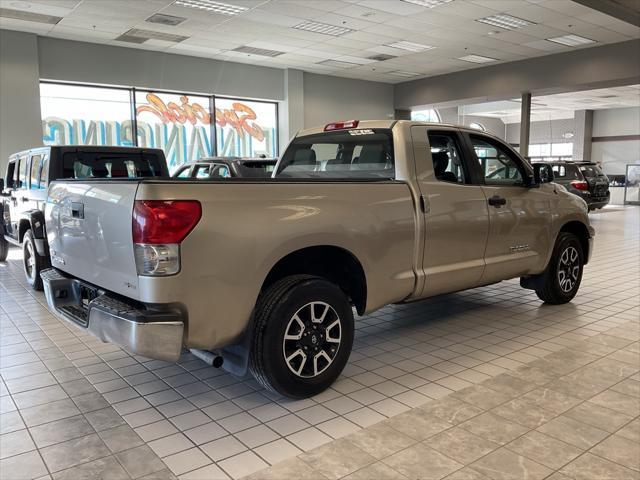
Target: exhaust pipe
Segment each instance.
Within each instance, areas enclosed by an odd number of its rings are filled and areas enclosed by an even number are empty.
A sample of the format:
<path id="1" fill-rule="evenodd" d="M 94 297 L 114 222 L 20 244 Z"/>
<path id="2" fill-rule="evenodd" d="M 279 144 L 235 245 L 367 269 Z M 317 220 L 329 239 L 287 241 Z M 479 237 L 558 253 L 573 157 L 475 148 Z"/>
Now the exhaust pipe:
<path id="1" fill-rule="evenodd" d="M 190 352 L 195 356 L 211 366 L 218 368 L 222 367 L 224 361 L 223 357 L 213 352 L 196 349 L 190 349 Z"/>

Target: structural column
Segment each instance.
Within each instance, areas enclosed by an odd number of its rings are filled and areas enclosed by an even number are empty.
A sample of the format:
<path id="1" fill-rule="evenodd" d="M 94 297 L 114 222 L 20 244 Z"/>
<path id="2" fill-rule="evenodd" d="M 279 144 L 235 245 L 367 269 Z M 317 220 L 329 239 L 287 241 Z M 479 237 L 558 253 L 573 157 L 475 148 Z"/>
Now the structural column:
<path id="1" fill-rule="evenodd" d="M 284 151 L 290 140 L 298 131 L 304 128 L 304 74 L 301 70 L 287 69 L 284 72 L 284 94 L 285 100 L 279 104 L 279 132 L 280 154 Z"/>
<path id="2" fill-rule="evenodd" d="M 530 139 L 531 93 L 529 92 L 523 92 L 521 99 L 521 110 L 520 133 L 519 153 L 524 157 L 528 157 L 529 143 Z"/>
<path id="3" fill-rule="evenodd" d="M 593 120 L 593 110 L 579 110 L 574 112 L 574 126 L 573 149 L 573 161 L 590 161 L 591 158 Z"/>

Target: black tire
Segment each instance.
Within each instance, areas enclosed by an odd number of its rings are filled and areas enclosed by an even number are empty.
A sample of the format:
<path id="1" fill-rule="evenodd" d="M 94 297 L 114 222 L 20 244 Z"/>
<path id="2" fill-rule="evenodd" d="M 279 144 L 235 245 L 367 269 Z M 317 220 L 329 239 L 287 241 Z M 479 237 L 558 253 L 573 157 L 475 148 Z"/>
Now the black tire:
<path id="1" fill-rule="evenodd" d="M 337 379 L 347 362 L 352 348 L 354 333 L 353 312 L 347 296 L 334 284 L 322 278 L 305 275 L 295 275 L 283 279 L 270 286 L 259 298 L 254 315 L 254 327 L 250 360 L 250 370 L 259 383 L 271 390 L 291 398 L 303 398 L 315 395 L 325 390 Z M 285 339 L 296 327 L 301 339 Z M 320 323 L 312 321 L 319 311 L 322 318 Z M 335 328 L 336 318 L 339 322 L 339 331 L 335 333 Z M 339 341 L 336 348 L 334 336 L 339 334 Z M 298 356 L 290 355 L 289 351 L 300 352 Z M 305 363 L 313 357 L 312 364 Z M 300 321 L 293 322 L 296 315 Z M 298 374 L 293 370 L 295 364 Z"/>
<path id="2" fill-rule="evenodd" d="M 561 232 L 557 238 L 552 256 L 546 269 L 541 275 L 540 287 L 535 290 L 538 297 L 547 304 L 562 304 L 570 302 L 576 295 L 581 282 L 584 264 L 584 254 L 581 242 L 575 235 L 567 232 Z M 576 256 L 573 260 L 574 252 Z"/>
<path id="3" fill-rule="evenodd" d="M 43 291 L 43 283 L 40 274 L 43 269 L 48 268 L 48 263 L 46 258 L 38 254 L 36 248 L 34 238 L 31 230 L 30 229 L 25 232 L 23 239 L 23 244 L 22 248 L 23 252 L 23 267 L 25 274 L 26 280 L 33 290 L 39 291 Z"/>
<path id="4" fill-rule="evenodd" d="M 9 243 L 0 232 L 0 262 L 5 262 L 8 255 L 9 249 Z"/>

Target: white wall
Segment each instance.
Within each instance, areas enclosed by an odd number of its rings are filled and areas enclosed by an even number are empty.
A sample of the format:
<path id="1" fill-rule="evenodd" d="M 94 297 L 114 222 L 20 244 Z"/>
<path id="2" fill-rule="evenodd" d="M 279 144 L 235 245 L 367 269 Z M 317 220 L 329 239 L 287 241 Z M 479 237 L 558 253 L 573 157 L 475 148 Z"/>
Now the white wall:
<path id="1" fill-rule="evenodd" d="M 394 114 L 393 101 L 393 85 L 387 84 L 304 73 L 304 124 L 305 128 L 320 126 L 334 121 L 354 119 L 364 120 L 371 119 L 392 119 Z"/>
<path id="2" fill-rule="evenodd" d="M 42 134 L 38 80 L 38 53 L 35 35 L 0 30 L 0 177 L 4 177 L 8 155 L 18 151 L 42 145 Z"/>
<path id="3" fill-rule="evenodd" d="M 640 139 L 626 140 L 614 139 L 620 136 L 640 136 L 640 107 L 614 109 L 594 111 L 593 122 L 593 137 L 597 140 L 592 143 L 592 160 L 601 164 L 605 173 L 612 175 L 621 175 L 625 173 L 627 164 L 640 164 Z M 612 140 L 604 140 L 609 136 Z"/>
<path id="4" fill-rule="evenodd" d="M 449 107 L 447 108 L 439 108 L 438 112 L 443 123 L 448 123 L 467 126 L 468 127 L 472 123 L 478 123 L 485 127 L 486 131 L 504 140 L 506 132 L 505 124 L 500 119 L 496 118 L 461 114 L 460 111 L 465 107 Z"/>
<path id="5" fill-rule="evenodd" d="M 530 127 L 530 144 L 551 143 L 559 143 L 570 142 L 573 140 L 563 138 L 563 134 L 569 132 L 573 133 L 575 128 L 574 118 L 569 119 L 564 119 L 545 121 L 532 121 Z M 506 125 L 506 139 L 509 143 L 516 144 L 520 144 L 520 123 L 510 123 Z"/>

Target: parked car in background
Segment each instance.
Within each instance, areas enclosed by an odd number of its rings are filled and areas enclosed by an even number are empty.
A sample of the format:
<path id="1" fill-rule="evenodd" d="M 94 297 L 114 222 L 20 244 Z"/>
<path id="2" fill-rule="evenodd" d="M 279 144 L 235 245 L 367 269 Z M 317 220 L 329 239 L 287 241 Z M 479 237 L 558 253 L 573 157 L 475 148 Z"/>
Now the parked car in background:
<path id="1" fill-rule="evenodd" d="M 563 185 L 568 191 L 584 199 L 588 206 L 589 210 L 600 209 L 608 204 L 610 199 L 609 180 L 597 164 L 589 162 L 580 162 L 559 161 L 555 162 L 543 162 L 552 166 L 554 174 L 554 181 L 559 184 Z"/>
<path id="2" fill-rule="evenodd" d="M 227 178 L 243 177 L 244 178 L 266 178 L 271 177 L 278 159 L 272 158 L 224 157 L 204 157 L 195 162 L 190 162 L 180 167 L 172 176 L 175 178 L 200 178 L 204 179 Z"/>
<path id="3" fill-rule="evenodd" d="M 175 361 L 185 346 L 241 375 L 249 369 L 262 385 L 289 397 L 307 397 L 323 391 L 339 376 L 348 359 L 354 339 L 353 307 L 361 316 L 393 303 L 403 303 L 520 277 L 522 287 L 535 290 L 541 300 L 555 305 L 569 302 L 576 294 L 592 249 L 593 232 L 584 202 L 552 182 L 553 174 L 547 165 L 532 166 L 499 138 L 467 128 L 441 124 L 386 120 L 341 122 L 299 132 L 277 164 L 273 178 L 260 180 L 188 179 L 119 181 L 105 182 L 99 179 L 54 182 L 50 189 L 45 214 L 54 268 L 42 272 L 48 304 L 54 311 L 100 338 L 146 357 Z M 101 214 L 75 220 L 67 205 Z"/>
<path id="4" fill-rule="evenodd" d="M 24 268 L 27 281 L 35 290 L 42 290 L 41 270 L 49 266 L 49 254 L 46 239 L 43 213 L 49 183 L 57 179 L 74 179 L 97 178 L 103 179 L 118 178 L 168 177 L 169 173 L 163 150 L 154 149 L 105 146 L 47 146 L 16 153 L 10 156 L 4 179 L 0 179 L 0 261 L 5 261 L 10 243 L 22 246 Z M 83 212 L 79 207 L 70 204 L 66 206 L 76 219 L 82 218 Z"/>

